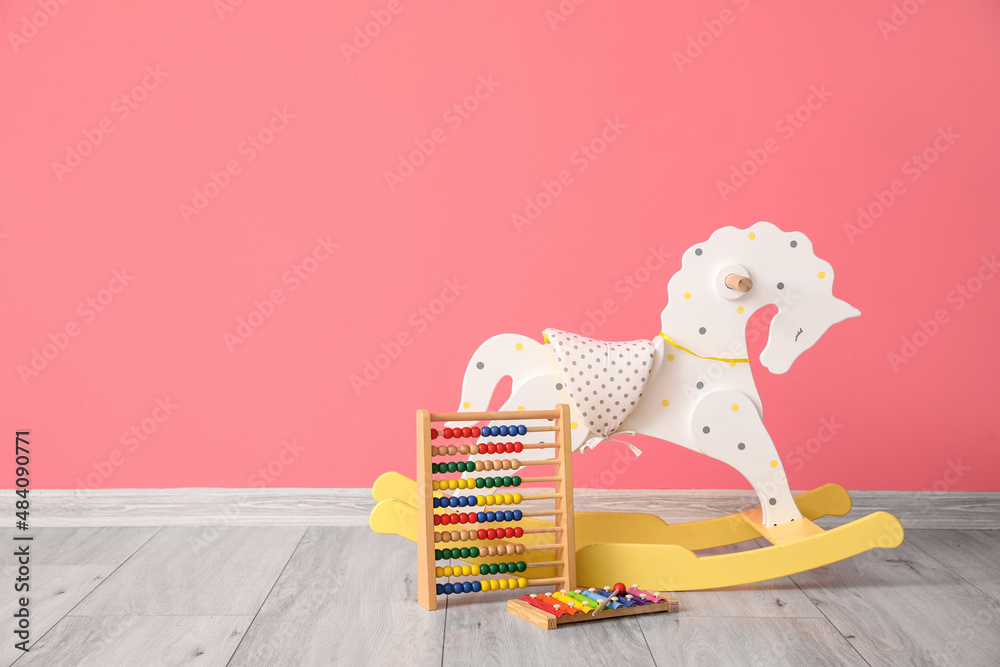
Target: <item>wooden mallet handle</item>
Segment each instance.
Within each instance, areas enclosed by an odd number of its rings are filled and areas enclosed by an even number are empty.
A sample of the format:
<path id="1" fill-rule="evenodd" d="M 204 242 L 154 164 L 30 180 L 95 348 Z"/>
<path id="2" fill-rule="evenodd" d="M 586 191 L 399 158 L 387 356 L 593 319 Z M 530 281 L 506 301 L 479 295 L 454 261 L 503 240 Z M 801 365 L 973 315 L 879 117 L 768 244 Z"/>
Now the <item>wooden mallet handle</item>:
<path id="1" fill-rule="evenodd" d="M 737 274 L 728 274 L 725 279 L 726 286 L 731 289 L 746 293 L 752 289 L 753 285 L 752 281 L 749 277 L 741 276 Z"/>

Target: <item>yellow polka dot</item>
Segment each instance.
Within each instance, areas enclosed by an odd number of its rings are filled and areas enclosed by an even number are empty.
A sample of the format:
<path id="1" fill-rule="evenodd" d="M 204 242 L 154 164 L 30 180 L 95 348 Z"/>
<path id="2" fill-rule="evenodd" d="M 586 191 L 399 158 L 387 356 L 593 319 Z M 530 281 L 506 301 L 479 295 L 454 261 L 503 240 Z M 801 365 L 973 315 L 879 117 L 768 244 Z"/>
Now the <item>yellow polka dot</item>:
<path id="1" fill-rule="evenodd" d="M 515 346 L 516 350 L 520 350 L 519 351 L 523 349 L 523 344 L 521 343 L 517 343 Z"/>
<path id="2" fill-rule="evenodd" d="M 742 306 L 738 306 L 737 308 L 737 312 L 741 315 L 744 311 L 744 307 Z"/>
<path id="3" fill-rule="evenodd" d="M 467 401 L 463 403 L 463 408 L 465 409 L 469 409 L 471 406 L 470 402 Z"/>
<path id="4" fill-rule="evenodd" d="M 772 468 L 776 468 L 778 465 L 778 461 L 776 460 L 772 460 L 770 463 L 770 464 Z"/>
<path id="5" fill-rule="evenodd" d="M 753 240 L 757 237 L 756 236 L 754 232 L 750 232 L 747 237 L 751 240 Z"/>
<path id="6" fill-rule="evenodd" d="M 739 405 L 737 404 L 733 404 L 731 407 L 732 411 L 737 412 L 739 409 Z"/>
<path id="7" fill-rule="evenodd" d="M 525 410 L 524 406 L 518 406 L 517 410 L 519 411 L 523 411 Z"/>
<path id="8" fill-rule="evenodd" d="M 684 299 L 689 300 L 690 300 L 692 295 L 690 294 L 692 293 L 688 292 L 684 294 Z"/>
<path id="9" fill-rule="evenodd" d="M 671 354 L 668 354 L 667 356 L 667 360 L 669 361 L 673 361 L 675 359 L 675 355 Z"/>
<path id="10" fill-rule="evenodd" d="M 670 402 L 666 399 L 665 398 L 662 402 L 663 407 L 668 407 Z"/>
<path id="11" fill-rule="evenodd" d="M 728 362 L 731 367 L 735 367 L 737 361 L 731 360 Z"/>
<path id="12" fill-rule="evenodd" d="M 818 278 L 823 279 L 825 278 L 825 272 L 820 271 L 818 274 Z"/>
<path id="13" fill-rule="evenodd" d="M 577 422 L 572 422 L 571 425 L 571 429 L 573 429 L 574 430 L 578 428 L 578 426 Z"/>

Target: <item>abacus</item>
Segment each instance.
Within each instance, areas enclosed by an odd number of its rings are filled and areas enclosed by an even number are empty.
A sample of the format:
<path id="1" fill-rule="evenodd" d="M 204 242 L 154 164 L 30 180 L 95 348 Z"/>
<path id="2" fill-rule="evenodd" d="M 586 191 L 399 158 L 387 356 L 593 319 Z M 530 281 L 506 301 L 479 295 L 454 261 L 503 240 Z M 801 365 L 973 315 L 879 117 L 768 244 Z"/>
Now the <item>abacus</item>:
<path id="1" fill-rule="evenodd" d="M 522 589 L 531 586 L 556 586 L 567 589 L 575 589 L 575 555 L 573 515 L 570 415 L 568 405 L 561 404 L 547 411 L 432 413 L 426 410 L 417 411 L 417 443 L 418 447 L 417 490 L 418 602 L 429 611 L 437 608 L 437 596 L 497 590 Z M 515 489 L 523 483 L 554 483 L 553 493 L 495 493 L 446 496 L 438 492 L 445 490 Z M 496 562 L 496 556 L 519 555 L 529 551 L 554 551 L 553 560 Z M 488 507 L 554 500 L 554 508 L 493 510 Z M 551 527 L 503 526 L 529 517 L 555 517 Z M 552 442 L 526 444 L 511 439 L 534 432 L 553 432 Z M 432 429 L 432 423 L 455 422 L 506 422 L 502 425 Z M 511 454 L 515 457 L 472 461 L 443 461 L 439 458 L 474 455 Z M 552 534 L 548 543 L 527 545 L 508 541 L 529 534 Z M 553 457 L 521 461 L 515 455 L 525 450 L 553 449 Z M 553 467 L 552 474 L 529 477 L 509 474 L 528 466 Z M 504 475 L 441 479 L 434 477 L 457 473 L 503 471 Z M 479 565 L 438 566 L 438 561 L 491 558 Z M 530 578 L 527 570 L 535 568 L 555 569 L 556 577 Z M 509 578 L 466 579 L 473 575 L 516 574 Z M 477 511 L 457 512 L 435 511 L 463 507 L 477 507 Z M 523 421 L 549 420 L 554 423 L 526 427 Z M 463 526 L 454 532 L 437 528 L 454 524 Z M 499 438 L 505 442 L 476 442 L 484 438 Z M 463 543 L 462 547 L 450 547 L 451 543 Z M 469 523 L 480 527 L 469 531 Z"/>

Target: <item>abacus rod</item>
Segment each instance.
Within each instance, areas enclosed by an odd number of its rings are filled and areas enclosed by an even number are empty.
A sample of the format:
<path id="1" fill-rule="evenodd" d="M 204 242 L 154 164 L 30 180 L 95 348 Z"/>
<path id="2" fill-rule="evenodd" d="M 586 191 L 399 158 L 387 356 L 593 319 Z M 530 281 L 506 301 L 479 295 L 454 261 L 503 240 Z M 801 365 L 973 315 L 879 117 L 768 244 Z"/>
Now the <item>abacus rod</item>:
<path id="1" fill-rule="evenodd" d="M 558 447 L 558 443 L 534 443 L 530 444 L 522 444 L 523 449 L 553 449 Z"/>
<path id="2" fill-rule="evenodd" d="M 431 422 L 441 422 L 458 421 L 467 422 L 471 421 L 475 422 L 489 420 L 529 420 L 548 419 L 553 420 L 559 418 L 559 412 L 555 410 L 545 411 L 507 411 L 452 413 L 433 413 L 429 414 Z M 545 427 L 533 427 L 537 428 L 547 428 Z"/>
<path id="3" fill-rule="evenodd" d="M 538 510 L 536 511 L 523 511 L 522 514 L 523 517 L 530 517 L 551 516 L 559 514 L 559 512 L 555 510 Z"/>
<path id="4" fill-rule="evenodd" d="M 526 566 L 528 568 L 535 568 L 544 567 L 559 566 L 563 565 L 565 561 L 561 560 L 557 560 L 555 561 L 535 562 L 527 563 Z"/>
<path id="5" fill-rule="evenodd" d="M 564 494 L 560 493 L 542 493 L 540 494 L 532 494 L 522 495 L 522 500 L 537 500 L 560 499 L 564 498 Z"/>
<path id="6" fill-rule="evenodd" d="M 549 544 L 547 545 L 531 545 L 525 546 L 525 551 L 547 551 L 556 550 L 562 547 L 558 544 Z"/>
<path id="7" fill-rule="evenodd" d="M 566 578 L 562 577 L 554 577 L 552 578 L 528 579 L 526 584 L 529 586 L 542 586 L 553 585 L 566 582 Z"/>
<path id="8" fill-rule="evenodd" d="M 558 476 L 544 476 L 546 477 L 526 478 L 521 478 L 522 483 L 543 482 L 557 481 L 561 481 L 562 478 Z"/>
<path id="9" fill-rule="evenodd" d="M 527 432 L 532 432 L 557 431 L 559 427 L 551 426 L 527 426 L 526 429 Z"/>
<path id="10" fill-rule="evenodd" d="M 545 465 L 554 465 L 560 463 L 560 461 L 556 459 L 543 459 L 545 460 L 531 461 L 520 461 L 520 466 Z"/>
<path id="11" fill-rule="evenodd" d="M 523 529 L 523 534 L 532 534 L 555 533 L 561 533 L 563 529 L 560 527 L 553 527 L 551 528 L 533 528 Z"/>

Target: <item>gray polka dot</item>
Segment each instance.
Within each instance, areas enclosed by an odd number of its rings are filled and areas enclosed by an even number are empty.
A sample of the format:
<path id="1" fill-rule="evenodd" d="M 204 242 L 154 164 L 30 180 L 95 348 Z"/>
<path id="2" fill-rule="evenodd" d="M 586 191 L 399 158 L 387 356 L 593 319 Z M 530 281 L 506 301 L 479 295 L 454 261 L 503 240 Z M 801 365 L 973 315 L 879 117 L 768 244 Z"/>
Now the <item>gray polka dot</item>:
<path id="1" fill-rule="evenodd" d="M 784 283 L 782 282 L 778 282 L 777 285 L 777 289 L 779 290 L 783 290 L 784 288 Z"/>
<path id="2" fill-rule="evenodd" d="M 703 433 L 708 434 L 710 431 L 710 427 L 706 426 L 702 428 Z"/>
<path id="3" fill-rule="evenodd" d="M 705 327 L 702 327 L 698 329 L 700 334 L 704 335 L 707 331 Z"/>
<path id="4" fill-rule="evenodd" d="M 776 501 L 777 502 L 775 498 L 770 498 L 768 502 L 769 502 L 770 505 L 776 505 Z"/>
<path id="5" fill-rule="evenodd" d="M 793 240 L 790 242 L 790 246 L 793 248 L 797 247 L 797 241 Z"/>
<path id="6" fill-rule="evenodd" d="M 477 369 L 478 369 L 482 370 L 484 367 L 484 363 L 482 362 L 478 362 L 476 365 Z"/>
<path id="7" fill-rule="evenodd" d="M 701 256 L 703 252 L 701 248 L 697 248 L 695 251 L 695 253 L 697 256 Z"/>
<path id="8" fill-rule="evenodd" d="M 697 388 L 700 389 L 704 388 L 704 383 L 699 381 L 696 385 Z"/>
<path id="9" fill-rule="evenodd" d="M 563 384 L 561 383 L 557 383 L 555 387 L 557 391 L 561 391 L 563 388 Z"/>
<path id="10" fill-rule="evenodd" d="M 745 443 L 741 442 L 739 443 L 738 444 L 738 449 L 740 450 L 744 450 L 746 447 Z"/>

